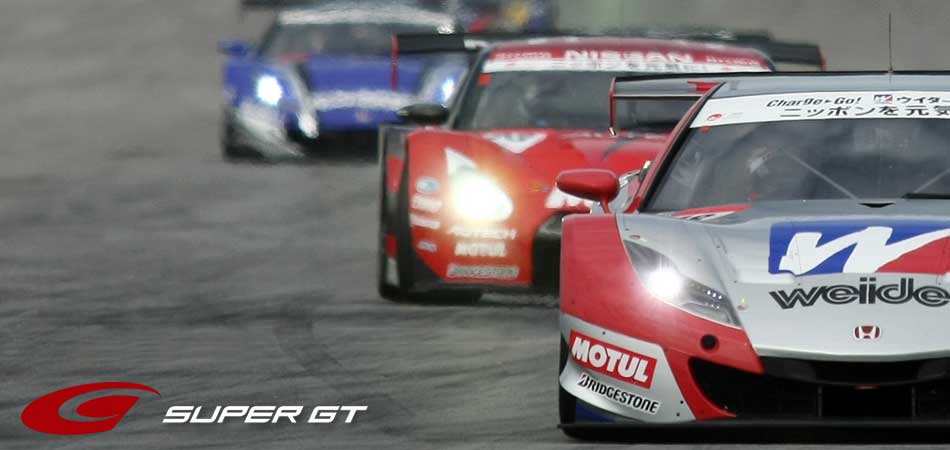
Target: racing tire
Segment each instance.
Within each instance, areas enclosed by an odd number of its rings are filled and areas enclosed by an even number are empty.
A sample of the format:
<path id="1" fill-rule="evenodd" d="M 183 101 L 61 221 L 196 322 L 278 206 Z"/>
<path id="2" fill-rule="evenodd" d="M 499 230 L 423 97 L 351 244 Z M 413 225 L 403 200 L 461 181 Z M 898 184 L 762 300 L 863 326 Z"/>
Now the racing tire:
<path id="1" fill-rule="evenodd" d="M 575 397 L 569 393 L 561 386 L 559 378 L 567 364 L 568 352 L 567 345 L 562 337 L 559 338 L 560 346 L 558 381 L 558 406 L 560 422 L 563 425 L 567 425 L 574 424 L 576 420 L 576 409 L 577 401 Z M 565 434 L 574 437 L 572 433 L 565 429 Z"/>
<path id="2" fill-rule="evenodd" d="M 378 251 L 377 280 L 377 290 L 380 297 L 392 301 L 400 301 L 406 294 L 400 290 L 398 286 L 394 286 L 388 283 L 386 279 L 386 275 L 388 268 L 388 259 L 385 250 L 385 236 L 381 236 L 380 241 L 380 248 Z"/>
<path id="3" fill-rule="evenodd" d="M 222 158 L 226 160 L 232 160 L 245 159 L 240 148 L 226 141 L 222 141 L 221 148 Z"/>
<path id="4" fill-rule="evenodd" d="M 382 298 L 395 302 L 409 302 L 417 299 L 420 294 L 410 292 L 406 287 L 412 284 L 411 255 L 406 247 L 411 245 L 411 238 L 408 220 L 408 204 L 407 169 L 402 172 L 400 183 L 400 188 L 397 197 L 397 204 L 394 217 L 389 216 L 385 187 L 386 180 L 385 165 L 381 177 L 380 206 L 380 226 L 378 256 L 377 285 L 379 294 Z M 389 259 L 386 253 L 386 235 L 390 233 L 394 234 L 397 242 L 396 265 L 398 285 L 391 285 L 387 279 L 387 274 L 389 270 Z"/>
<path id="5" fill-rule="evenodd" d="M 563 338 L 560 338 L 560 350 L 558 380 L 558 405 L 560 425 L 574 425 L 576 422 L 576 417 L 577 399 L 572 395 L 561 387 L 559 379 L 561 373 L 566 366 L 569 352 L 568 347 Z M 588 431 L 574 428 L 560 428 L 564 434 L 572 439 L 585 440 L 595 439 L 597 438 Z"/>
<path id="6" fill-rule="evenodd" d="M 377 291 L 382 298 L 396 302 L 455 304 L 468 304 L 477 302 L 482 296 L 482 292 L 477 290 L 448 290 L 416 291 L 410 290 L 414 283 L 413 265 L 414 261 L 410 224 L 409 225 L 408 164 L 401 175 L 400 185 L 394 217 L 389 217 L 387 210 L 385 186 L 386 175 L 384 165 L 381 176 L 380 207 L 380 224 L 377 275 Z M 397 242 L 396 265 L 398 284 L 394 286 L 387 281 L 388 259 L 386 252 L 386 233 L 394 234 Z"/>
<path id="7" fill-rule="evenodd" d="M 223 121 L 222 125 L 220 143 L 222 158 L 226 161 L 234 162 L 239 161 L 244 161 L 252 159 L 259 158 L 259 154 L 246 147 L 235 143 L 234 135 L 237 133 L 231 120 L 226 117 Z"/>
<path id="8" fill-rule="evenodd" d="M 386 250 L 386 238 L 387 234 L 393 226 L 390 222 L 389 217 L 385 184 L 386 184 L 386 176 L 385 165 L 381 163 L 381 177 L 379 201 L 380 214 L 379 217 L 379 225 L 377 259 L 377 290 L 380 297 L 392 301 L 399 301 L 408 294 L 402 290 L 399 285 L 393 285 L 388 282 L 387 275 L 389 267 L 388 256 Z M 397 271 L 399 266 L 397 254 Z"/>

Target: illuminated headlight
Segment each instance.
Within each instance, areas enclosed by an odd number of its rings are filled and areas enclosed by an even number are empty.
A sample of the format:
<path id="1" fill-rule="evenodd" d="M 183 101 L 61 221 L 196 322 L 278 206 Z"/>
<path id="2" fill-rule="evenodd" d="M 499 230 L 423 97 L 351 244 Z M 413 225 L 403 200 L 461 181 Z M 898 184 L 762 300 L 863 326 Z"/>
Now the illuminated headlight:
<path id="1" fill-rule="evenodd" d="M 624 242 L 634 267 L 646 289 L 654 298 L 691 313 L 727 325 L 738 326 L 739 322 L 729 300 L 721 293 L 716 290 L 681 275 L 669 259 L 655 251 L 644 246 L 628 242 Z"/>
<path id="2" fill-rule="evenodd" d="M 454 211 L 461 219 L 472 222 L 496 222 L 505 220 L 512 214 L 513 206 L 511 199 L 493 180 L 472 170 L 467 170 L 453 176 L 451 183 L 451 199 Z"/>
<path id="3" fill-rule="evenodd" d="M 447 104 L 451 99 L 455 91 L 456 87 L 456 80 L 451 78 L 450 78 L 443 81 L 440 86 L 439 91 L 439 102 L 443 104 Z"/>
<path id="4" fill-rule="evenodd" d="M 682 294 L 684 281 L 675 269 L 668 267 L 661 267 L 645 273 L 643 280 L 647 288 L 653 296 L 665 301 L 673 301 Z"/>
<path id="5" fill-rule="evenodd" d="M 255 93 L 257 98 L 266 105 L 273 106 L 277 106 L 284 95 L 283 89 L 278 80 L 272 76 L 266 75 L 259 78 L 256 83 Z"/>

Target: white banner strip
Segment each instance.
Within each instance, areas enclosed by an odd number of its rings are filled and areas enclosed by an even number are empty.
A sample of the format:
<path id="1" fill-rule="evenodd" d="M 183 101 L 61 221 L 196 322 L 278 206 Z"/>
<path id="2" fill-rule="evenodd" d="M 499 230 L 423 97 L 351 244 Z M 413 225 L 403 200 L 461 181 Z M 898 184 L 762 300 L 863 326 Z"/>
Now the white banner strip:
<path id="1" fill-rule="evenodd" d="M 316 109 L 321 111 L 345 108 L 357 108 L 379 110 L 396 110 L 412 103 L 417 100 L 414 96 L 389 90 L 364 90 L 355 91 L 317 91 L 312 97 L 312 106 Z"/>
<path id="2" fill-rule="evenodd" d="M 858 92 L 826 92 L 747 96 L 712 99 L 707 102 L 691 126 L 693 128 L 749 123 L 785 121 L 874 118 L 901 118 L 950 119 L 950 92 L 932 91 L 862 91 Z"/>
<path id="3" fill-rule="evenodd" d="M 760 66 L 708 63 L 666 62 L 631 61 L 619 59 L 603 59 L 599 60 L 567 59 L 553 58 L 549 59 L 493 59 L 485 62 L 482 73 L 507 72 L 545 71 L 609 72 L 677 73 L 711 73 L 734 72 L 763 72 L 769 70 Z"/>

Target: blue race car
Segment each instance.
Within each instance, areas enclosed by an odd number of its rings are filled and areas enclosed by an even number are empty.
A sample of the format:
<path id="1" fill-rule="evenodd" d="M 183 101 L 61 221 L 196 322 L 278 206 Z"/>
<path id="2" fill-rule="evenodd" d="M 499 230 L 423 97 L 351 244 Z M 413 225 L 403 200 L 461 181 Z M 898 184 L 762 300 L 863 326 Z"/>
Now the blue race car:
<path id="1" fill-rule="evenodd" d="M 420 9 L 391 5 L 386 8 L 350 5 L 286 10 L 279 12 L 257 47 L 241 41 L 223 41 L 219 48 L 228 57 L 223 69 L 225 98 L 221 143 L 225 158 L 250 157 L 280 158 L 322 153 L 330 143 L 355 142 L 365 144 L 365 148 L 374 148 L 378 124 L 398 121 L 396 110 L 419 101 L 448 104 L 460 79 L 469 66 L 465 57 L 425 56 L 399 62 L 398 82 L 393 87 L 392 33 L 453 33 L 458 26 L 451 16 Z"/>

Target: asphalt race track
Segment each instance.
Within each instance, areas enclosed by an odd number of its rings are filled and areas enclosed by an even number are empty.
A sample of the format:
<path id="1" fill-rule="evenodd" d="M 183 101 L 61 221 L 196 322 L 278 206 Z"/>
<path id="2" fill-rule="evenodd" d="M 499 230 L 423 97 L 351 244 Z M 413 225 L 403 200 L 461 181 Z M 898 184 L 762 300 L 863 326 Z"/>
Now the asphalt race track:
<path id="1" fill-rule="evenodd" d="M 394 305 L 378 298 L 374 289 L 377 175 L 375 165 L 362 162 L 262 165 L 223 163 L 217 144 L 220 96 L 215 41 L 237 32 L 235 2 L 176 0 L 4 0 L 0 6 L 0 345 L 0 448 L 125 449 L 182 448 L 259 449 L 436 448 L 590 448 L 567 438 L 556 429 L 556 298 L 491 297 L 472 306 Z M 113 432 L 86 436 L 47 436 L 26 429 L 18 419 L 24 406 L 41 395 L 64 387 L 100 381 L 131 381 L 159 389 L 161 397 L 144 397 Z M 162 425 L 163 414 L 170 405 L 367 405 L 370 409 L 350 425 L 276 424 Z"/>

